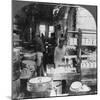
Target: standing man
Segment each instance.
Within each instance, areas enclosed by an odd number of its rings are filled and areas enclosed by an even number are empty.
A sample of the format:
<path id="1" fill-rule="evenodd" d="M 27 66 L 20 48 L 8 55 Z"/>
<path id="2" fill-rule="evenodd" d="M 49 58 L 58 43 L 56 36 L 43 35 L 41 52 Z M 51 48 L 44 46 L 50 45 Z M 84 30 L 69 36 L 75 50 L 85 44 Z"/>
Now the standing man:
<path id="1" fill-rule="evenodd" d="M 37 75 L 38 76 L 39 76 L 43 75 L 43 60 L 42 62 L 43 58 L 43 52 L 45 51 L 43 41 L 42 43 L 42 39 L 41 39 L 39 34 L 37 33 L 34 38 L 33 41 L 33 42 L 35 46 L 36 58 L 37 58 L 36 61 L 37 69 L 36 67 Z"/>
<path id="2" fill-rule="evenodd" d="M 54 54 L 54 62 L 56 67 L 58 67 L 59 64 L 63 63 L 63 59 L 66 52 L 66 49 L 64 45 L 64 38 L 60 38 L 59 40 L 59 44 L 58 45 L 55 49 Z"/>

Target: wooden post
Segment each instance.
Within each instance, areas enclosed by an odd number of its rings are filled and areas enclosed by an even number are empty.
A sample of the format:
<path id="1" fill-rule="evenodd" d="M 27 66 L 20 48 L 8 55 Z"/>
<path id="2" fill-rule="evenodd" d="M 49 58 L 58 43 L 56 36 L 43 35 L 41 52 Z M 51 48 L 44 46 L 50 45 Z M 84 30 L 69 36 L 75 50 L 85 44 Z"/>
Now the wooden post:
<path id="1" fill-rule="evenodd" d="M 78 71 L 77 69 L 78 73 L 80 73 L 80 77 L 79 80 L 81 80 L 81 51 L 82 39 L 82 33 L 80 28 L 78 31 L 78 38 L 77 42 L 78 40 L 77 53 L 77 67 Z"/>

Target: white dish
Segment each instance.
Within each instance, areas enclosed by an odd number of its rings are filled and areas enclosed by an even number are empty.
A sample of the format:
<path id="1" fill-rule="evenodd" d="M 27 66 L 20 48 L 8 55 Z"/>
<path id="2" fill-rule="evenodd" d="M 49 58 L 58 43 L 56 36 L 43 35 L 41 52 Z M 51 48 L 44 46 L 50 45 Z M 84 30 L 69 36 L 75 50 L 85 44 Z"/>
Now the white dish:
<path id="1" fill-rule="evenodd" d="M 82 88 L 82 83 L 78 81 L 75 82 L 74 81 L 71 85 L 71 88 L 74 90 L 80 90 L 78 89 Z"/>
<path id="2" fill-rule="evenodd" d="M 49 77 L 35 77 L 37 78 L 33 78 L 28 81 L 31 83 L 39 83 L 50 82 L 51 80 L 51 78 Z"/>
<path id="3" fill-rule="evenodd" d="M 74 88 L 70 87 L 70 91 L 75 92 L 87 92 L 91 90 L 91 88 L 84 84 L 85 85 L 81 85 L 83 86 L 79 88 Z"/>
<path id="4" fill-rule="evenodd" d="M 80 90 L 80 92 L 87 92 L 91 90 L 91 88 L 84 84 Z"/>

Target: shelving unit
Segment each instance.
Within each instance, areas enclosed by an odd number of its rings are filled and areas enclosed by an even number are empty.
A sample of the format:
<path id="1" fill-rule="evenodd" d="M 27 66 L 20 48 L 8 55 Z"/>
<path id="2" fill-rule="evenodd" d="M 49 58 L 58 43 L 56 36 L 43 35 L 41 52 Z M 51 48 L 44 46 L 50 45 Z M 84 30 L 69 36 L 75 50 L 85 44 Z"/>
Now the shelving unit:
<path id="1" fill-rule="evenodd" d="M 97 81 L 97 71 L 96 58 L 96 53 L 93 55 L 95 55 L 94 60 L 95 58 L 95 61 L 91 61 L 91 62 L 86 59 L 87 61 L 87 63 L 85 64 L 87 64 L 85 68 L 84 69 L 82 65 L 81 66 L 81 79 L 82 83 L 84 83 L 90 86 L 92 85 L 96 85 Z M 88 44 L 84 45 L 82 43 L 81 41 L 81 48 L 80 46 L 81 50 L 83 47 L 88 48 L 93 48 L 94 47 L 95 48 L 95 52 L 97 52 L 96 48 L 97 50 L 96 39 L 96 32 L 88 31 L 83 32 L 85 31 L 82 32 L 81 30 L 81 34 L 83 34 L 81 36 L 84 34 L 87 34 L 94 35 L 94 39 L 89 37 L 86 38 L 88 39 L 89 38 L 91 40 L 95 41 L 95 43 L 91 45 L 86 45 Z M 81 62 L 80 63 L 82 64 L 82 58 L 80 57 Z M 89 56 L 90 55 L 87 55 L 87 59 Z M 81 38 L 82 40 L 82 37 L 80 37 Z"/>
<path id="2" fill-rule="evenodd" d="M 91 64 L 93 63 L 89 63 L 87 67 L 85 66 L 87 68 L 82 69 L 82 59 L 86 59 L 90 57 L 90 53 L 88 54 L 89 53 L 85 54 L 82 54 L 82 49 L 83 47 L 87 48 L 88 46 L 88 48 L 92 47 L 96 47 L 94 48 L 97 49 L 96 45 L 86 45 L 84 44 L 83 46 L 82 42 L 82 38 L 83 40 L 82 34 L 86 34 L 86 30 L 85 33 L 80 30 L 82 29 L 77 30 L 79 31 L 67 31 L 67 34 L 70 34 L 71 33 L 75 35 L 75 34 L 78 36 L 74 37 L 74 38 L 76 42 L 74 46 L 74 44 L 72 45 L 71 46 L 75 47 L 77 49 L 74 49 L 78 52 L 76 54 L 72 55 L 67 55 L 63 57 L 66 59 L 77 59 L 77 62 L 75 66 L 72 67 L 76 68 L 76 72 L 72 73 L 68 72 L 69 73 L 61 73 L 61 71 L 60 69 L 60 73 L 48 73 L 48 76 L 52 77 L 54 81 L 58 81 L 58 80 L 60 81 L 65 80 L 71 84 L 71 82 L 76 81 L 81 81 L 84 85 L 84 83 L 88 85 L 86 86 L 91 86 L 89 87 L 93 86 L 96 87 L 96 79 L 97 81 L 96 76 L 96 71 L 97 73 L 96 64 L 94 69 L 94 65 Z M 88 94 L 96 93 L 96 90 L 93 90 L 91 87 L 91 90 L 89 93 L 85 93 Z M 88 30 L 87 34 L 91 34 L 92 34 L 91 30 L 90 33 L 89 32 Z M 90 69 L 90 65 L 92 65 L 91 67 Z M 71 95 L 73 94 L 72 92 Z M 79 94 L 74 94 L 77 95 Z M 81 92 L 80 94 L 82 94 Z M 96 36 L 96 33 L 95 34 Z M 69 46 L 70 47 L 70 44 Z"/>
<path id="3" fill-rule="evenodd" d="M 96 85 L 96 81 L 97 73 L 96 75 L 97 70 L 96 67 L 97 67 L 95 64 L 95 68 L 93 64 L 92 66 L 92 63 L 89 63 L 87 67 L 85 66 L 87 68 L 82 68 L 82 59 L 86 59 L 87 61 L 87 58 L 91 55 L 85 54 L 82 55 L 82 48 L 85 47 L 83 48 L 88 48 L 95 47 L 93 48 L 97 49 L 96 40 L 96 32 L 92 30 L 89 30 L 81 31 L 81 29 L 77 30 L 79 31 L 67 31 L 68 34 L 72 33 L 73 34 L 77 34 L 77 38 L 73 38 L 73 41 L 71 41 L 72 45 L 70 46 L 76 46 L 77 54 L 78 55 L 71 55 L 70 58 L 77 58 L 77 70 L 79 74 L 80 72 L 80 79 L 78 79 L 84 83 L 88 84 L 89 85 Z M 83 43 L 83 38 L 84 40 L 83 35 L 83 34 L 86 35 L 84 34 L 92 35 L 93 38 L 88 37 L 84 38 L 87 39 L 87 40 L 92 42 L 90 44 L 88 41 L 88 45 L 86 41 Z M 93 45 L 93 40 L 95 42 Z M 67 56 L 64 58 L 69 58 Z M 75 39 L 75 44 L 74 42 Z M 96 60 L 95 63 L 96 65 Z M 93 36 L 94 34 L 94 38 Z M 91 64 L 91 68 L 90 66 Z"/>

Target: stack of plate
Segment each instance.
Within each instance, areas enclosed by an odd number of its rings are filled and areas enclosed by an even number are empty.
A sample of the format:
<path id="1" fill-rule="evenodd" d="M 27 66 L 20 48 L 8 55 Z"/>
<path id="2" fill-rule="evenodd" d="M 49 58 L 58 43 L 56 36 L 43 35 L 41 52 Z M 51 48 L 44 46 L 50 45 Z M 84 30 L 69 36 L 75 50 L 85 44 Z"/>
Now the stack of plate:
<path id="1" fill-rule="evenodd" d="M 73 82 L 70 87 L 70 90 L 74 92 L 78 92 L 82 87 L 82 83 L 77 81 L 75 82 Z"/>
<path id="2" fill-rule="evenodd" d="M 77 81 L 75 82 L 73 82 L 70 87 L 70 91 L 75 92 L 87 92 L 91 90 L 90 87 L 87 86 L 87 85 L 80 83 L 82 82 Z"/>

